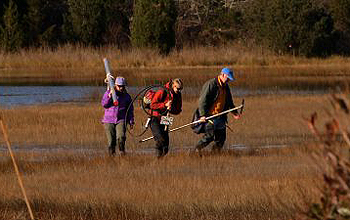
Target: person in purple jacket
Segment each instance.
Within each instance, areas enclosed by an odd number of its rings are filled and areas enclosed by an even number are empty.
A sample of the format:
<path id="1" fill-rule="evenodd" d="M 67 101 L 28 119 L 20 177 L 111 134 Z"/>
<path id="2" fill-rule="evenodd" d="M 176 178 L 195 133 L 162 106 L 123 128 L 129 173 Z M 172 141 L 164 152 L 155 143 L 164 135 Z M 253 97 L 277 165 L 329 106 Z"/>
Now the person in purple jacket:
<path id="1" fill-rule="evenodd" d="M 133 106 L 131 106 L 128 115 L 126 116 L 126 112 L 129 106 L 132 101 L 131 96 L 127 93 L 126 88 L 126 82 L 125 78 L 121 77 L 117 77 L 115 81 L 115 90 L 117 98 L 117 102 L 113 103 L 112 95 L 111 94 L 111 90 L 107 90 L 104 94 L 101 103 L 105 110 L 103 119 L 102 120 L 106 133 L 108 141 L 108 151 L 111 156 L 115 156 L 116 152 L 116 145 L 119 149 L 120 155 L 125 155 L 126 129 L 126 124 L 127 122 L 132 130 L 134 123 L 134 119 Z"/>

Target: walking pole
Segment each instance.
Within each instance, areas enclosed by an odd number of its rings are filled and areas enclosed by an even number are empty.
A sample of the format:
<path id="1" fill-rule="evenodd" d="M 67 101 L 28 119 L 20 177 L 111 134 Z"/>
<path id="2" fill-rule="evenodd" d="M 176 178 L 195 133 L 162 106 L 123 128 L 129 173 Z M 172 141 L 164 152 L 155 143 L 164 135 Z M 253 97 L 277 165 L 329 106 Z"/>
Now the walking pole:
<path id="1" fill-rule="evenodd" d="M 206 120 L 209 120 L 216 117 L 220 116 L 224 114 L 226 114 L 235 110 L 240 109 L 244 107 L 244 105 L 240 105 L 240 106 L 230 109 L 214 115 L 207 117 Z M 202 120 L 198 120 L 193 122 L 192 122 L 181 126 L 173 129 L 169 130 L 169 132 L 172 132 L 183 128 L 197 123 L 203 122 Z M 154 138 L 154 136 L 150 137 L 149 137 L 139 141 L 140 143 L 143 142 L 150 140 Z"/>
<path id="2" fill-rule="evenodd" d="M 0 120 L 1 126 L 5 140 L 6 143 L 12 160 L 14 167 L 18 180 L 22 193 L 30 215 L 31 220 L 34 220 L 34 216 L 29 202 L 27 197 L 26 192 L 24 188 L 22 180 L 13 154 L 9 140 L 6 130 L 5 126 L 1 117 L 0 115 Z"/>

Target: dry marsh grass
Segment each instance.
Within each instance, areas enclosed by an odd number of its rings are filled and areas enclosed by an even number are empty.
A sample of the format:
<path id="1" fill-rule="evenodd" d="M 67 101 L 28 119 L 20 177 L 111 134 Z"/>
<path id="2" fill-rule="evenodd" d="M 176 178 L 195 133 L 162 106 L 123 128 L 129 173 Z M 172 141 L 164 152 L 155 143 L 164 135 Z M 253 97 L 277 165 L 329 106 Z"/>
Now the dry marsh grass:
<path id="1" fill-rule="evenodd" d="M 213 155 L 202 158 L 179 155 L 171 155 L 162 160 L 157 160 L 153 157 L 147 156 L 130 156 L 112 159 L 98 156 L 91 158 L 79 156 L 56 155 L 41 162 L 32 162 L 20 161 L 20 165 L 28 195 L 32 202 L 35 215 L 37 219 L 290 219 L 301 206 L 300 201 L 313 199 L 314 191 L 309 186 L 318 181 L 318 173 L 306 155 L 263 156 L 251 156 L 235 157 L 231 155 Z M 0 209 L 6 210 L 0 214 L 0 219 L 26 219 L 25 206 L 20 200 L 20 194 L 10 164 L 5 165 L 2 161 L 2 167 L 0 179 L 2 183 L 0 187 L 1 196 Z"/>
<path id="2" fill-rule="evenodd" d="M 100 61 L 103 57 L 108 57 L 111 61 L 112 65 L 122 68 L 130 68 L 134 67 L 138 68 L 157 67 L 165 68 L 174 67 L 203 66 L 233 65 L 254 66 L 268 66 L 299 65 L 303 66 L 314 65 L 348 65 L 348 58 L 345 57 L 335 56 L 325 59 L 297 57 L 288 55 L 279 55 L 265 49 L 254 47 L 248 47 L 238 44 L 233 44 L 220 47 L 198 47 L 190 48 L 186 47 L 178 51 L 174 51 L 168 56 L 160 56 L 155 50 L 147 49 L 134 49 L 122 51 L 111 46 L 98 48 L 89 48 L 76 45 L 77 46 L 70 45 L 62 46 L 56 49 L 44 48 L 30 49 L 26 49 L 14 54 L 0 53 L 0 68 L 13 69 L 27 68 L 34 69 L 78 69 L 82 68 L 86 70 L 99 68 L 101 66 Z"/>
<path id="3" fill-rule="evenodd" d="M 103 115 L 103 109 L 99 103 L 92 102 L 92 103 L 81 105 L 70 104 L 35 106 L 6 109 L 1 110 L 6 124 L 9 130 L 9 136 L 14 145 L 23 147 L 42 146 L 66 146 L 68 147 L 104 149 L 106 141 L 103 127 L 100 121 Z M 324 104 L 327 100 L 326 96 L 272 96 L 253 96 L 245 97 L 245 107 L 243 117 L 239 120 L 234 120 L 231 116 L 228 124 L 233 131 L 227 130 L 227 146 L 238 144 L 250 146 L 274 144 L 297 144 L 314 139 L 300 116 L 309 114 L 316 110 L 324 108 Z M 179 147 L 184 146 L 186 147 L 193 146 L 200 137 L 192 132 L 190 128 L 188 127 L 171 133 L 171 140 L 172 146 Z M 180 115 L 174 117 L 174 123 L 172 127 L 174 128 L 191 122 L 192 114 L 196 107 L 197 100 L 192 99 L 184 100 L 183 111 Z M 133 149 L 153 147 L 153 140 L 141 144 L 137 142 L 141 139 L 139 138 L 132 138 L 129 134 L 128 139 L 128 148 Z M 135 113 L 136 117 L 136 125 L 140 126 L 142 122 L 146 119 L 140 108 L 136 107 Z M 235 98 L 236 106 L 241 103 L 242 98 Z M 152 135 L 148 132 L 142 138 Z"/>
<path id="4" fill-rule="evenodd" d="M 262 81 L 266 84 L 277 84 L 285 77 L 295 77 L 300 81 L 300 77 L 308 77 L 307 81 L 316 79 L 313 77 L 337 77 L 341 80 L 350 75 L 349 70 L 349 58 L 336 56 L 325 59 L 309 59 L 298 57 L 277 55 L 258 48 L 249 48 L 238 45 L 228 45 L 224 47 L 208 47 L 186 48 L 180 51 L 175 51 L 167 57 L 161 56 L 152 50 L 134 50 L 121 51 L 111 47 L 107 47 L 94 49 L 78 46 L 66 45 L 53 50 L 48 48 L 29 49 L 13 54 L 0 54 L 0 78 L 2 83 L 27 83 L 33 81 L 32 83 L 78 83 L 101 84 L 105 75 L 102 60 L 105 57 L 109 58 L 112 69 L 115 74 L 126 76 L 130 83 L 136 85 L 147 85 L 151 80 L 169 78 L 174 76 L 184 78 L 189 84 L 200 85 L 208 78 L 203 76 L 215 75 L 223 66 L 235 67 L 236 73 L 242 73 L 240 82 L 246 87 Z M 279 81 L 276 81 L 277 76 Z"/>
<path id="5" fill-rule="evenodd" d="M 243 117 L 238 122 L 230 118 L 230 126 L 234 131 L 227 131 L 226 149 L 236 144 L 251 147 L 250 151 L 244 152 L 231 149 L 220 155 L 205 154 L 203 158 L 189 155 L 187 151 L 195 144 L 200 137 L 187 128 L 171 133 L 171 149 L 183 147 L 185 152 L 177 154 L 172 152 L 162 160 L 156 160 L 153 154 L 143 153 L 143 148 L 152 148 L 155 142 L 151 141 L 142 144 L 128 136 L 127 143 L 128 156 L 121 158 L 110 158 L 106 156 L 106 138 L 100 120 L 104 111 L 98 102 L 81 105 L 71 104 L 36 106 L 5 109 L 1 109 L 15 153 L 30 201 L 37 219 L 188 219 L 291 219 L 307 202 L 315 200 L 321 178 L 318 169 L 309 158 L 310 148 L 305 142 L 315 140 L 307 129 L 301 116 L 309 114 L 324 107 L 327 96 L 252 96 L 244 97 L 246 104 Z M 0 152 L 0 219 L 27 219 L 26 207 L 22 199 L 7 150 Z M 196 106 L 196 100 L 187 97 L 184 102 L 183 113 L 175 117 L 174 127 L 188 123 Z M 253 147 L 285 144 L 293 148 L 258 149 Z M 83 149 L 80 151 L 66 151 L 61 149 Z M 4 149 L 4 142 L 1 134 L 0 143 Z M 135 115 L 142 115 L 138 107 Z M 32 150 L 39 146 L 42 151 Z M 236 104 L 240 103 L 241 99 L 237 97 Z M 49 149 L 59 149 L 54 152 Z"/>

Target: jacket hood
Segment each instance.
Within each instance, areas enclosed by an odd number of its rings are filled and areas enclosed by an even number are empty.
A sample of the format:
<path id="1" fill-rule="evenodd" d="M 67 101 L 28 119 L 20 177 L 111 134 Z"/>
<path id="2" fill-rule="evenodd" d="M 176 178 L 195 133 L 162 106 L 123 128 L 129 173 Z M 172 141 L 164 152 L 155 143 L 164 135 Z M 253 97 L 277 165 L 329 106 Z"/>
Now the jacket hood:
<path id="1" fill-rule="evenodd" d="M 169 90 L 171 89 L 170 84 L 171 86 L 172 80 L 171 80 L 165 84 L 164 87 Z"/>

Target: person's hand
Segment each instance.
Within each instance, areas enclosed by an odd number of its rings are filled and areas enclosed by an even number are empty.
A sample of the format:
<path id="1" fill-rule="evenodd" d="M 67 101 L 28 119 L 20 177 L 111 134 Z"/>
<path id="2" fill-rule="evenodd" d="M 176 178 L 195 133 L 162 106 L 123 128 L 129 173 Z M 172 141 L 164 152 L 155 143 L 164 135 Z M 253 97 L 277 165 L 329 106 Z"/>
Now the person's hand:
<path id="1" fill-rule="evenodd" d="M 111 89 L 108 95 L 108 98 L 111 98 L 112 96 L 112 91 Z"/>
<path id="2" fill-rule="evenodd" d="M 202 116 L 202 118 L 201 116 L 199 120 L 202 122 L 206 122 L 207 121 L 205 116 Z"/>
<path id="3" fill-rule="evenodd" d="M 239 118 L 240 120 L 241 115 L 239 114 L 233 114 L 234 119 L 238 120 Z"/>
<path id="4" fill-rule="evenodd" d="M 166 106 L 168 110 L 171 108 L 172 101 L 170 100 L 164 105 Z"/>

